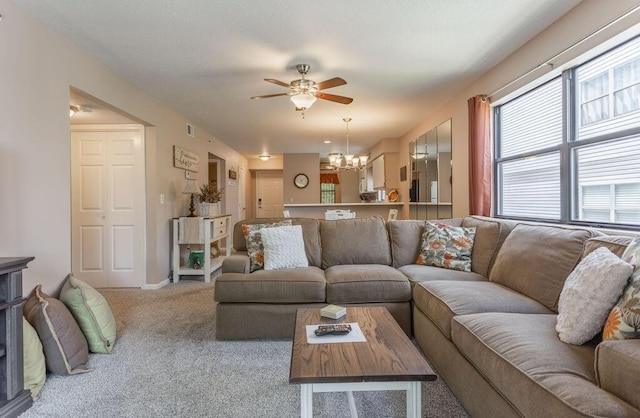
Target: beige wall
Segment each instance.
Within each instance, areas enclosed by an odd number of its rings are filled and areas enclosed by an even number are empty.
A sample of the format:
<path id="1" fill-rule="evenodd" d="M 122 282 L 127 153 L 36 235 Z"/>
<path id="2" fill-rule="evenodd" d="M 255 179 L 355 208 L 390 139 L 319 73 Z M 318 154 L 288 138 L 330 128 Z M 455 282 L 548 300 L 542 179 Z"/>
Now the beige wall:
<path id="1" fill-rule="evenodd" d="M 299 153 L 295 154 L 284 154 L 283 159 L 283 204 L 294 203 L 320 203 L 320 167 L 319 165 L 320 157 L 318 153 Z M 309 179 L 309 184 L 306 188 L 300 189 L 295 186 L 293 182 L 295 176 L 300 173 L 306 174 Z"/>
<path id="2" fill-rule="evenodd" d="M 340 190 L 340 200 L 337 200 L 337 203 L 360 203 L 361 201 L 359 194 L 359 172 L 354 170 L 350 170 L 346 171 L 342 171 L 338 172 L 340 184 L 339 186 Z"/>
<path id="3" fill-rule="evenodd" d="M 148 126 L 146 132 L 147 256 L 147 287 L 155 287 L 168 277 L 170 269 L 170 219 L 185 213 L 187 199 L 181 192 L 184 185 L 184 172 L 172 166 L 173 144 L 198 153 L 205 167 L 209 151 L 226 160 L 226 167 L 248 165 L 245 158 L 196 126 L 196 139 L 185 135 L 186 119 L 129 83 L 108 68 L 77 48 L 72 42 L 55 34 L 33 19 L 25 15 L 8 0 L 0 0 L 0 49 L 3 63 L 0 67 L 0 90 L 3 98 L 0 102 L 0 193 L 4 197 L 0 212 L 0 256 L 36 256 L 23 275 L 25 294 L 41 282 L 46 292 L 55 293 L 71 267 L 70 212 L 70 125 L 68 113 L 70 87 L 75 87 L 145 122 Z M 225 184 L 225 204 L 228 212 L 233 214 L 232 223 L 237 219 L 238 188 Z M 206 167 L 195 176 L 200 183 L 206 181 Z M 165 205 L 160 205 L 160 193 L 165 195 Z"/>
<path id="4" fill-rule="evenodd" d="M 610 22 L 615 18 L 637 5 L 637 0 L 619 0 L 615 1 L 593 0 L 583 0 L 579 5 L 498 65 L 460 92 L 450 101 L 444 104 L 436 111 L 426 116 L 422 122 L 400 137 L 398 149 L 401 155 L 407 155 L 409 142 L 446 120 L 452 117 L 453 191 L 453 217 L 465 216 L 469 213 L 468 164 L 468 123 L 467 100 L 475 95 L 490 94 L 586 36 Z M 554 70 L 560 70 L 562 66 L 589 50 L 617 35 L 640 22 L 640 13 L 636 13 L 553 61 L 554 69 L 544 66 L 519 83 L 493 97 L 493 103 L 519 88 Z M 400 182 L 400 196 L 407 196 L 410 182 Z M 409 214 L 408 204 L 403 207 L 402 218 L 407 218 Z M 408 161 L 408 158 L 399 158 L 401 162 Z M 614 45 L 606 45 L 602 48 L 609 48 Z"/>

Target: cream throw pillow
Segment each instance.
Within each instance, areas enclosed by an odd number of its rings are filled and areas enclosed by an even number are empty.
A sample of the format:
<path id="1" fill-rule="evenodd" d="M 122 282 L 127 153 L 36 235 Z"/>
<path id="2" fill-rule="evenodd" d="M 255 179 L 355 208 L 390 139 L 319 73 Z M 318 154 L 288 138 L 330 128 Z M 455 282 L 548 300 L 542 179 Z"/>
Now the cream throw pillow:
<path id="1" fill-rule="evenodd" d="M 250 272 L 252 272 L 264 268 L 264 248 L 261 236 L 261 230 L 265 228 L 283 226 L 292 224 L 291 219 L 272 223 L 244 224 L 242 226 L 242 231 L 245 238 L 247 251 L 250 261 Z"/>
<path id="2" fill-rule="evenodd" d="M 622 260 L 605 247 L 601 247 L 586 256 L 578 265 L 569 276 L 566 281 L 559 297 L 556 330 L 561 341 L 576 345 L 581 345 L 593 338 L 602 328 L 611 309 L 619 298 L 633 270 L 632 266 Z"/>
<path id="3" fill-rule="evenodd" d="M 301 225 L 294 226 L 286 226 L 267 228 L 261 229 L 262 240 L 264 248 L 264 270 L 272 270 L 301 267 L 308 267 L 308 262 L 305 251 Z"/>

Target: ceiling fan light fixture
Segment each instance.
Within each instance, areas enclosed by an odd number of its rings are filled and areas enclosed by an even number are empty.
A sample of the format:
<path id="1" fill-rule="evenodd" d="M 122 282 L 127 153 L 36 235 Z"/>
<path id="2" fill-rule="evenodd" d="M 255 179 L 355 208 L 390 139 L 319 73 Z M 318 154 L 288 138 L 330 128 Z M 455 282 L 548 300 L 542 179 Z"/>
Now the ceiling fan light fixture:
<path id="1" fill-rule="evenodd" d="M 294 103 L 297 108 L 303 109 L 307 109 L 311 107 L 316 100 L 316 97 L 311 94 L 307 93 L 298 93 L 298 94 L 291 96 L 290 100 Z"/>

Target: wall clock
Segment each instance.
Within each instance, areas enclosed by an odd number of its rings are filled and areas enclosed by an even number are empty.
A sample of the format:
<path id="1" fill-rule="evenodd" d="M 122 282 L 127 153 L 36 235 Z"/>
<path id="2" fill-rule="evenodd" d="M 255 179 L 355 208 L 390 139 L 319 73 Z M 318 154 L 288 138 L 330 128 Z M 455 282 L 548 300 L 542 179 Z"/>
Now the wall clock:
<path id="1" fill-rule="evenodd" d="M 300 173 L 301 174 L 297 174 L 294 178 L 294 185 L 299 188 L 303 188 L 307 187 L 309 180 L 306 174 Z"/>

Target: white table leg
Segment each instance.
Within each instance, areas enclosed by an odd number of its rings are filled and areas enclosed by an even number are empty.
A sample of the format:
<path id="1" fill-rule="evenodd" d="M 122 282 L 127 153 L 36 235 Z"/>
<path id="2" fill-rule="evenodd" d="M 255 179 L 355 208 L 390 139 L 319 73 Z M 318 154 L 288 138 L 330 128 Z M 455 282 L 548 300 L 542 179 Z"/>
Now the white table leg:
<path id="1" fill-rule="evenodd" d="M 313 418 L 313 384 L 301 384 L 301 418 Z"/>
<path id="2" fill-rule="evenodd" d="M 409 385 L 406 396 L 407 404 L 407 418 L 420 418 L 421 414 L 421 382 L 410 382 Z"/>
<path id="3" fill-rule="evenodd" d="M 358 418 L 358 415 L 352 391 L 347 391 L 346 393 L 347 395 L 350 409 L 352 418 Z"/>

